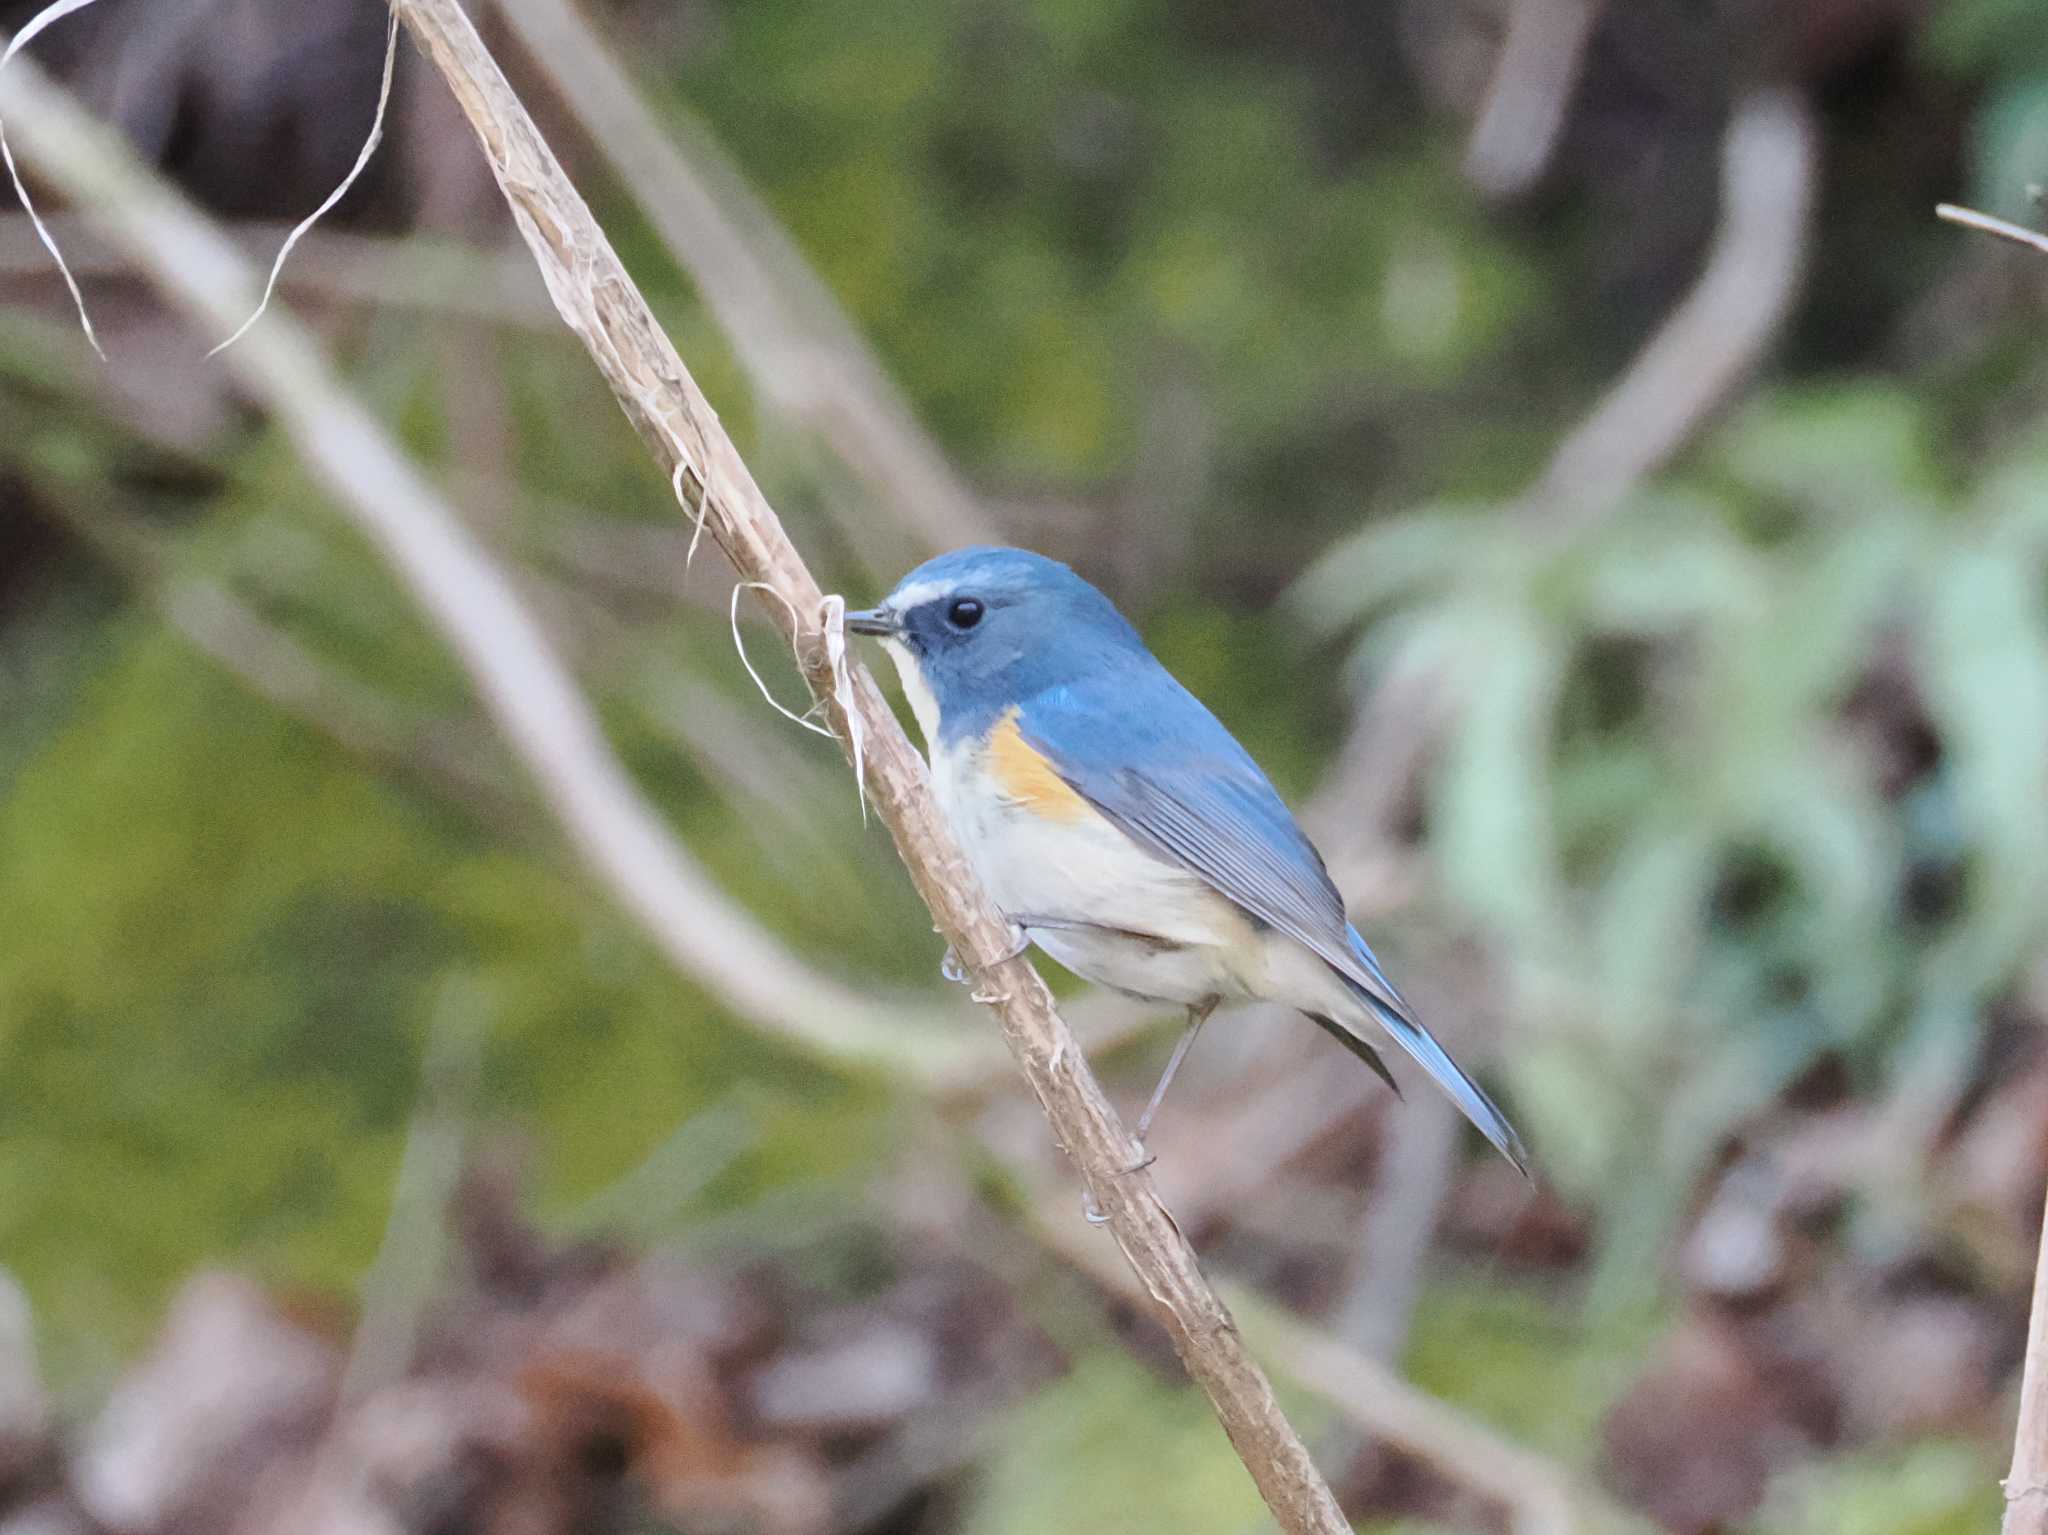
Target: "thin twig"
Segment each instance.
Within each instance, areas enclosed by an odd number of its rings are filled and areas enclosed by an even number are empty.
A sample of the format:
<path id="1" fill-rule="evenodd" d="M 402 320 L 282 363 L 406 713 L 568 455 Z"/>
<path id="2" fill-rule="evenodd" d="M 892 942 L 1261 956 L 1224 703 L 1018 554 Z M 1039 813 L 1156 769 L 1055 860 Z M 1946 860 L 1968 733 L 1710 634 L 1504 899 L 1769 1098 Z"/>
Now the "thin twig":
<path id="1" fill-rule="evenodd" d="M 868 792 L 941 932 L 974 975 L 1063 1146 L 1074 1159 L 1093 1199 L 1283 1529 L 1339 1535 L 1349 1527 L 1222 1304 L 1201 1275 L 1193 1253 L 1157 1197 L 1136 1150 L 1029 961 L 1012 951 L 1008 927 L 983 897 L 931 797 L 926 771 L 865 669 L 855 666 L 846 692 L 859 722 L 848 717 L 820 623 L 825 598 L 601 230 L 454 0 L 395 0 L 394 8 L 451 87 L 473 126 L 567 323 L 583 339 L 627 414 L 669 474 L 697 478 L 709 528 L 739 573 L 776 593 L 767 614 L 788 639 L 843 746 L 862 736 Z"/>
<path id="2" fill-rule="evenodd" d="M 350 1405 L 407 1374 L 411 1368 L 430 1300 L 440 1282 L 449 1249 L 447 1210 L 462 1174 L 479 1063 L 489 1030 L 489 997 L 479 981 L 465 977 L 446 982 L 436 1003 L 422 1061 L 420 1093 L 408 1131 L 385 1234 L 362 1287 L 362 1309 L 340 1385 L 341 1402 Z"/>
<path id="3" fill-rule="evenodd" d="M 2048 255 L 2048 233 L 2040 232 L 1994 216 L 1953 204 L 1941 203 L 1935 209 L 1938 218 L 1983 232 L 2030 248 Z"/>
<path id="4" fill-rule="evenodd" d="M 1488 196 L 1506 199 L 1525 194 L 1540 178 L 1550 162 L 1579 79 L 1588 40 L 1603 7 L 1603 0 L 1514 0 L 1485 102 L 1469 139 L 1463 170 L 1469 180 Z"/>
<path id="5" fill-rule="evenodd" d="M 357 157 L 344 178 L 312 212 L 292 227 L 276 254 L 257 306 L 235 331 L 211 348 L 208 355 L 215 355 L 231 346 L 263 317 L 277 288 L 282 272 L 294 248 L 349 192 L 371 160 L 381 140 L 395 72 L 397 29 L 395 19 L 388 30 L 380 88 L 373 119 Z"/>
<path id="6" fill-rule="evenodd" d="M 1560 528 L 1579 529 L 1614 507 L 1628 488 L 1668 462 L 1758 363 L 1789 311 L 1805 262 L 1818 161 L 1818 134 L 1809 105 L 1788 87 L 1761 87 L 1736 105 L 1724 138 L 1720 220 L 1701 278 L 1590 414 L 1559 448 L 1525 506 L 1531 518 Z"/>

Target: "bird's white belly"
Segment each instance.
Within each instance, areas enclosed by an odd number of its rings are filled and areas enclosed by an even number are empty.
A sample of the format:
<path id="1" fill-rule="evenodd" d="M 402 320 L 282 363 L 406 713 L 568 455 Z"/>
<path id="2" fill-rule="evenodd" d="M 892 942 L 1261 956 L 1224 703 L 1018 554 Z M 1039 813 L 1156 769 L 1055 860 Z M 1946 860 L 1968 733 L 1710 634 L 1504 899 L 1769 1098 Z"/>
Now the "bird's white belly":
<path id="1" fill-rule="evenodd" d="M 990 775 L 976 769 L 972 746 L 934 754 L 934 787 L 942 808 L 991 898 L 1009 919 L 1024 926 L 1032 940 L 1075 973 L 1137 996 L 1181 1003 L 1255 995 L 1268 968 L 1268 940 L 1273 938 L 1195 875 L 1144 850 L 1093 809 L 1073 820 L 1048 819 L 1005 797 Z"/>

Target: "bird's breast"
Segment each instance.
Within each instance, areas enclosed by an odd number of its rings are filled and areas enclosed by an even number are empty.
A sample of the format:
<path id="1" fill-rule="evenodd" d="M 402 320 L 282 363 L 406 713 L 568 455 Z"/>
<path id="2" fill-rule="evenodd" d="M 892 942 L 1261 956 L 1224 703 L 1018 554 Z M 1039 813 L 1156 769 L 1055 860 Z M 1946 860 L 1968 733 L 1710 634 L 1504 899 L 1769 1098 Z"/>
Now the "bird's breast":
<path id="1" fill-rule="evenodd" d="M 1240 913 L 1190 871 L 1140 846 L 1075 790 L 1022 735 L 1013 710 L 978 740 L 960 740 L 933 754 L 934 786 L 943 810 L 992 899 L 1013 921 L 1030 919 L 1122 931 L 1173 945 L 1213 946 L 1246 925 Z"/>

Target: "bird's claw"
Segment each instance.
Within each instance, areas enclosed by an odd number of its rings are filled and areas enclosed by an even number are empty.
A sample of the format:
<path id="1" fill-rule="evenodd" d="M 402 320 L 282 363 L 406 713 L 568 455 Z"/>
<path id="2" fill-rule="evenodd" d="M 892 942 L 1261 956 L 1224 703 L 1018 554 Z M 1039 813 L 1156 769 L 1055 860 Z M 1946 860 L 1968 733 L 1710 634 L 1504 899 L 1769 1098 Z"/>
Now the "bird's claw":
<path id="1" fill-rule="evenodd" d="M 1138 1156 L 1120 1169 L 1120 1176 L 1131 1176 L 1148 1168 L 1156 1162 L 1157 1156 L 1140 1142 Z M 1110 1218 L 1096 1204 L 1092 1190 L 1084 1190 L 1083 1215 L 1088 1224 L 1098 1226 L 1106 1224 Z"/>
<path id="2" fill-rule="evenodd" d="M 947 945 L 940 967 L 943 978 L 956 984 L 975 985 L 975 977 L 953 946 Z M 1009 947 L 991 963 L 1000 964 L 1024 954 L 1030 944 L 1028 930 L 1012 922 L 1009 926 Z"/>

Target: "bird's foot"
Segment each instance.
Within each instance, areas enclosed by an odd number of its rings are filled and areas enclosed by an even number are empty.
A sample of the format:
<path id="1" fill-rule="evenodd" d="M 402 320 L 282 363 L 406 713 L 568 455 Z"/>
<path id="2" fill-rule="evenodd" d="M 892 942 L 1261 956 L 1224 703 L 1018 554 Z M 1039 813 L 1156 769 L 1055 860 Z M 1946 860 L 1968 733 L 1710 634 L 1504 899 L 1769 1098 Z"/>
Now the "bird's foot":
<path id="1" fill-rule="evenodd" d="M 940 966 L 942 977 L 956 984 L 975 985 L 975 977 L 952 946 L 948 944 Z M 1009 928 L 1009 945 L 991 964 L 1001 964 L 1024 953 L 1031 943 L 1028 933 L 1021 925 L 1010 923 Z"/>
<path id="2" fill-rule="evenodd" d="M 1138 1147 L 1139 1154 L 1120 1169 L 1120 1176 L 1131 1176 L 1148 1168 L 1156 1162 L 1158 1156 L 1139 1142 Z M 1105 1225 L 1109 1218 L 1096 1204 L 1092 1191 L 1084 1191 L 1083 1206 L 1084 1219 L 1091 1225 Z"/>

